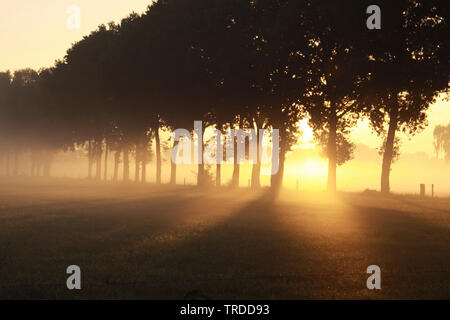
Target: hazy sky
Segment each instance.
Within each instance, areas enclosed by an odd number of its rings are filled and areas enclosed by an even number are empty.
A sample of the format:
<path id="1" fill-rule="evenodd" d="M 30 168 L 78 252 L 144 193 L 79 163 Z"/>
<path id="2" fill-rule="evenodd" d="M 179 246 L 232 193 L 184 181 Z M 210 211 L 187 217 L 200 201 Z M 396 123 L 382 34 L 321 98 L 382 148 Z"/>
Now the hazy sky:
<path id="1" fill-rule="evenodd" d="M 47 67 L 52 65 L 56 59 L 61 59 L 71 44 L 88 34 L 100 24 L 112 21 L 118 21 L 133 11 L 140 13 L 146 10 L 150 0 L 0 0 L 0 42 L 2 46 L 0 53 L 0 71 L 9 70 L 15 70 L 27 67 L 38 69 L 42 67 Z M 432 135 L 433 128 L 439 124 L 446 124 L 450 122 L 450 102 L 440 101 L 431 107 L 429 115 L 429 127 L 422 133 L 417 135 L 410 140 L 403 139 L 401 152 L 406 153 L 426 152 L 429 156 L 433 156 Z M 354 130 L 353 137 L 355 142 L 365 144 L 371 147 L 378 147 L 381 142 L 379 138 L 372 134 L 366 123 L 362 123 Z M 77 30 L 69 30 L 66 25 L 69 15 L 66 11 L 70 5 L 78 5 L 81 10 L 81 28 Z"/>
<path id="2" fill-rule="evenodd" d="M 70 45 L 92 31 L 100 24 L 105 24 L 111 21 L 119 21 L 133 11 L 140 13 L 145 11 L 151 0 L 0 0 L 0 42 L 2 46 L 0 53 L 0 70 L 10 69 L 14 70 L 26 67 L 38 68 L 51 66 L 56 59 L 61 59 Z M 81 10 L 81 24 L 79 30 L 71 30 L 66 26 L 69 15 L 66 11 L 72 5 L 77 5 Z"/>

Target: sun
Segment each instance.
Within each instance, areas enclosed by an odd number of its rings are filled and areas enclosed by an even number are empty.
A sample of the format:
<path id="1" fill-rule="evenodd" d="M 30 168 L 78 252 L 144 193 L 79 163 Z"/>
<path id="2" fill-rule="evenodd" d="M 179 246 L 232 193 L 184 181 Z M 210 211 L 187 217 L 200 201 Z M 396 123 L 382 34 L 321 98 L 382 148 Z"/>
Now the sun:
<path id="1" fill-rule="evenodd" d="M 328 164 L 327 160 L 318 156 L 309 156 L 311 157 L 300 159 L 289 159 L 291 160 L 287 167 L 285 178 L 285 186 L 292 189 L 312 191 L 322 191 L 326 189 L 328 170 Z"/>

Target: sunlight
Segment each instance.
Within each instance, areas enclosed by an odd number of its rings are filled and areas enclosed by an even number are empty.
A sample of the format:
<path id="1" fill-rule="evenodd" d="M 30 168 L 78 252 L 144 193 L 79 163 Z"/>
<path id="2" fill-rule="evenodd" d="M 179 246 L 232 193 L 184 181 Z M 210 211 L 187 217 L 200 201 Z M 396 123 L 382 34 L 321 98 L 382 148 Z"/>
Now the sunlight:
<path id="1" fill-rule="evenodd" d="M 298 169 L 298 173 L 300 176 L 307 177 L 326 177 L 328 168 L 327 167 L 327 161 L 324 159 L 311 159 L 299 165 Z"/>
<path id="2" fill-rule="evenodd" d="M 298 159 L 293 158 L 289 159 L 286 165 L 284 181 L 283 185 L 290 189 L 296 189 L 302 191 L 309 191 L 320 192 L 326 190 L 328 169 L 327 160 L 321 158 L 316 155 L 312 156 L 309 154 L 302 159 L 296 158 Z"/>
<path id="3" fill-rule="evenodd" d="M 294 147 L 294 149 L 298 148 L 305 149 L 313 149 L 315 148 L 314 135 L 313 129 L 309 126 L 308 122 L 308 118 L 305 118 L 298 122 L 297 125 L 300 129 L 301 133 L 300 139 Z"/>

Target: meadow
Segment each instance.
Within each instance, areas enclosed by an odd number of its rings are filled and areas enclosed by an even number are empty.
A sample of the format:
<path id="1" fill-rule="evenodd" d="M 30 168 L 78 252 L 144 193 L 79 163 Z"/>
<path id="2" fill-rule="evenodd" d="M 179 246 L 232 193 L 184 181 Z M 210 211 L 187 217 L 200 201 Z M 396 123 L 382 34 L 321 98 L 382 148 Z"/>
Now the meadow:
<path id="1" fill-rule="evenodd" d="M 186 298 L 241 299 L 450 299 L 450 198 L 421 198 L 411 195 L 382 195 L 375 192 L 339 193 L 333 198 L 323 193 L 283 191 L 277 201 L 269 196 L 266 189 L 260 190 L 179 186 L 98 183 L 65 179 L 43 180 L 37 178 L 31 181 L 3 179 L 0 185 L 0 299 L 182 299 Z M 82 290 L 66 289 L 66 267 L 74 264 L 81 267 Z M 381 269 L 381 290 L 367 290 L 366 284 L 368 265 L 378 265 Z"/>

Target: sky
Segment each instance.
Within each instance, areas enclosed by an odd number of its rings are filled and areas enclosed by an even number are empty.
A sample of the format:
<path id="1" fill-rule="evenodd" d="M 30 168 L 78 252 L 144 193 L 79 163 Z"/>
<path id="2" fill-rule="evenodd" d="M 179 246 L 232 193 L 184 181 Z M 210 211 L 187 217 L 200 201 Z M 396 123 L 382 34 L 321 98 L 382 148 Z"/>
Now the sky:
<path id="1" fill-rule="evenodd" d="M 0 42 L 2 46 L 0 53 L 0 71 L 13 70 L 29 67 L 36 69 L 53 65 L 55 60 L 63 58 L 67 49 L 74 43 L 101 25 L 113 21 L 118 22 L 132 12 L 143 13 L 151 0 L 0 0 Z M 398 186 L 399 190 L 415 190 L 418 179 L 410 179 L 413 173 L 437 171 L 434 180 L 443 180 L 444 189 L 450 194 L 450 165 L 445 165 L 442 160 L 434 164 L 433 130 L 436 125 L 450 124 L 450 101 L 439 100 L 430 107 L 428 115 L 429 125 L 424 131 L 411 138 L 401 135 L 401 157 L 393 166 L 393 184 Z M 366 121 L 361 121 L 352 134 L 352 139 L 357 145 L 357 151 L 354 159 L 338 169 L 338 183 L 344 189 L 351 184 L 346 181 L 352 177 L 361 181 L 361 188 L 364 184 L 375 188 L 378 184 L 380 158 L 375 149 L 381 145 L 381 139 L 372 133 Z M 326 161 L 320 157 L 320 153 L 311 140 L 312 131 L 304 124 L 305 134 L 302 140 L 306 147 L 298 149 L 288 159 L 287 171 L 291 170 L 293 174 L 298 173 L 303 175 L 303 180 L 310 178 L 312 187 L 323 188 L 326 177 Z M 70 15 L 67 11 L 72 4 L 80 7 L 80 28 L 75 30 L 68 28 L 67 23 Z M 290 181 L 290 186 L 296 185 L 296 181 Z M 426 174 L 419 179 L 428 180 Z M 409 178 L 414 185 L 409 187 Z M 371 159 L 376 162 L 371 165 Z M 346 178 L 339 180 L 339 176 Z"/>
<path id="2" fill-rule="evenodd" d="M 89 33 L 101 24 L 106 24 L 111 21 L 119 22 L 133 11 L 140 13 L 144 12 L 151 1 L 147 0 L 0 0 L 0 42 L 2 46 L 0 53 L 0 70 L 14 70 L 29 67 L 37 69 L 52 66 L 55 60 L 63 58 L 67 49 L 74 43 Z M 67 11 L 71 5 L 77 5 L 80 9 L 80 29 L 69 29 L 66 24 L 71 15 Z"/>

